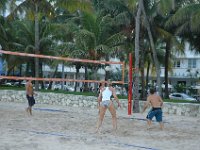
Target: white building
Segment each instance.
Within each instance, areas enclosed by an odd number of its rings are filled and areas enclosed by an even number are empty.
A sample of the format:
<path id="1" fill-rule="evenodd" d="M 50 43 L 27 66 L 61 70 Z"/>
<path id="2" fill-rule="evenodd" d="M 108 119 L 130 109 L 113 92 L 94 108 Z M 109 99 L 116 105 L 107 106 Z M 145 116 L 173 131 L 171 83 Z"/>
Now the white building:
<path id="1" fill-rule="evenodd" d="M 187 86 L 191 86 L 189 85 L 195 86 L 198 84 L 200 84 L 199 80 L 200 76 L 200 52 L 198 55 L 195 51 L 191 51 L 190 45 L 187 43 L 186 43 L 184 52 L 186 53 L 182 54 L 175 54 L 174 64 L 171 73 L 170 71 L 168 75 L 169 77 L 169 83 L 173 85 L 175 85 L 179 83 L 182 83 Z M 164 67 L 162 67 L 161 70 L 161 75 L 163 81 L 164 79 Z"/>
<path id="2" fill-rule="evenodd" d="M 91 69 L 88 69 L 88 80 L 99 80 L 97 81 L 105 80 L 105 72 L 106 70 L 110 72 L 111 73 L 115 72 L 119 69 L 121 72 L 121 65 L 117 64 L 111 64 L 111 65 L 104 67 L 106 66 L 102 66 L 102 68 L 99 68 L 96 74 L 94 71 L 93 73 Z M 83 67 L 82 66 L 79 70 L 78 76 L 76 78 L 76 70 L 75 65 L 71 66 L 64 65 L 64 77 L 65 79 L 69 79 L 76 80 L 76 79 L 80 80 L 84 80 L 85 78 L 85 68 Z M 55 68 L 51 68 L 47 65 L 43 65 L 42 67 L 43 73 L 43 77 L 46 78 L 51 78 L 55 70 Z M 62 78 L 62 64 L 59 64 L 58 67 L 56 75 L 56 78 Z M 75 86 L 75 82 L 64 82 L 64 86 L 65 85 L 73 87 Z M 77 89 L 79 89 L 82 87 L 83 87 L 84 82 L 77 82 Z M 93 83 L 88 83 L 89 87 L 93 87 L 96 85 Z M 117 62 L 120 60 L 112 59 L 110 60 L 113 62 Z M 54 84 L 59 84 L 62 82 L 54 82 Z M 105 65 L 104 63 L 103 65 Z"/>

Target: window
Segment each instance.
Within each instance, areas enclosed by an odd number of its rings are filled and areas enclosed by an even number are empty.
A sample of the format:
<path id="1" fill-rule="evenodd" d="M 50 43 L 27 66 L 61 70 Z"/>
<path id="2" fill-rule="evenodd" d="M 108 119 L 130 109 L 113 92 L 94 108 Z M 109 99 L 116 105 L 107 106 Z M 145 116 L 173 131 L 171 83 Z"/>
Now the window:
<path id="1" fill-rule="evenodd" d="M 180 60 L 178 60 L 174 62 L 174 67 L 176 68 L 180 68 Z"/>
<path id="2" fill-rule="evenodd" d="M 188 59 L 188 68 L 196 68 L 196 59 Z"/>
<path id="3" fill-rule="evenodd" d="M 178 98 L 183 97 L 179 94 L 173 94 L 174 97 L 180 97 Z"/>
<path id="4" fill-rule="evenodd" d="M 70 79 L 74 79 L 74 75 L 72 75 L 74 74 L 70 75 Z"/>

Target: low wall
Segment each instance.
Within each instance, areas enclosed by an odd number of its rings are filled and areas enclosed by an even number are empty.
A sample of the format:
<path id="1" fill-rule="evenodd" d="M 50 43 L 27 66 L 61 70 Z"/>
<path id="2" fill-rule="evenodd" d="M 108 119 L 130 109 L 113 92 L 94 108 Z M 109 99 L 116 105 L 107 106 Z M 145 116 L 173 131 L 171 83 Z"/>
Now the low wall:
<path id="1" fill-rule="evenodd" d="M 97 106 L 97 97 L 93 96 L 87 96 L 77 95 L 67 94 L 53 93 L 49 93 L 37 92 L 37 96 L 35 97 L 36 101 L 36 103 L 41 104 L 61 105 L 65 106 L 80 107 L 85 107 L 96 108 Z M 200 117 L 200 105 L 198 104 L 178 103 L 171 103 L 165 102 L 164 105 L 163 112 L 167 114 L 172 114 L 185 116 Z M 25 91 L 2 90 L 1 90 L 0 91 L 0 101 L 7 102 L 12 102 L 27 103 L 26 94 L 25 96 Z M 123 99 L 120 100 L 122 107 L 122 109 L 126 110 L 128 105 L 127 100 Z M 141 111 L 144 105 L 144 101 L 139 101 L 139 105 Z"/>

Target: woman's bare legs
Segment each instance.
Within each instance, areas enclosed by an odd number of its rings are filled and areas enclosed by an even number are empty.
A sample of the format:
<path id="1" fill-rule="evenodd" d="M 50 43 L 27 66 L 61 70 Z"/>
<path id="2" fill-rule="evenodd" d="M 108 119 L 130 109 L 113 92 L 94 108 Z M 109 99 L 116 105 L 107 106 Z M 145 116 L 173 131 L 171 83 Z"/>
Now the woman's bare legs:
<path id="1" fill-rule="evenodd" d="M 111 102 L 109 109 L 110 112 L 112 116 L 112 118 L 113 130 L 116 131 L 117 129 L 117 121 L 116 112 L 113 102 Z"/>
<path id="2" fill-rule="evenodd" d="M 107 109 L 106 107 L 102 106 L 100 106 L 99 111 L 99 119 L 98 119 L 96 132 L 99 133 L 101 132 L 99 130 L 102 124 L 105 114 L 105 113 Z"/>

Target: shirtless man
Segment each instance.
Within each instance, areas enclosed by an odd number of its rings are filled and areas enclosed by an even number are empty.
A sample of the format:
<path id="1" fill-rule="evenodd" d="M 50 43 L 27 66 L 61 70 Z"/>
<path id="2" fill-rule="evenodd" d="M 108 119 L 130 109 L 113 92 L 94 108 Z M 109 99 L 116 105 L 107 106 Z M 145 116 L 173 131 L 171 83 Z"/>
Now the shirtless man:
<path id="1" fill-rule="evenodd" d="M 29 80 L 28 80 L 26 84 L 26 95 L 28 102 L 28 106 L 26 110 L 31 116 L 32 114 L 32 107 L 35 103 L 35 100 L 33 96 L 34 94 L 33 90 L 33 86 L 31 82 L 33 81 Z"/>
<path id="2" fill-rule="evenodd" d="M 147 128 L 149 129 L 152 123 L 152 119 L 155 115 L 156 119 L 156 121 L 159 122 L 160 126 L 161 131 L 162 130 L 164 126 L 162 120 L 162 109 L 161 109 L 163 105 L 163 101 L 161 97 L 160 96 L 156 94 L 154 89 L 150 89 L 150 94 L 147 98 L 147 102 L 145 103 L 142 113 L 146 110 L 146 109 L 150 104 L 152 107 L 152 108 L 149 112 L 146 118 L 147 118 L 147 122 L 149 127 Z"/>
<path id="3" fill-rule="evenodd" d="M 107 108 L 108 108 L 112 116 L 112 123 L 114 131 L 116 131 L 117 127 L 117 122 L 116 111 L 113 103 L 111 99 L 112 94 L 114 98 L 117 101 L 118 105 L 118 107 L 122 107 L 121 106 L 120 104 L 114 88 L 113 89 L 112 84 L 109 80 L 106 87 L 105 88 L 105 84 L 103 81 L 100 88 L 100 93 L 98 99 L 99 116 L 99 119 L 98 119 L 96 132 L 98 133 L 100 132 L 99 130 L 102 124 Z"/>

